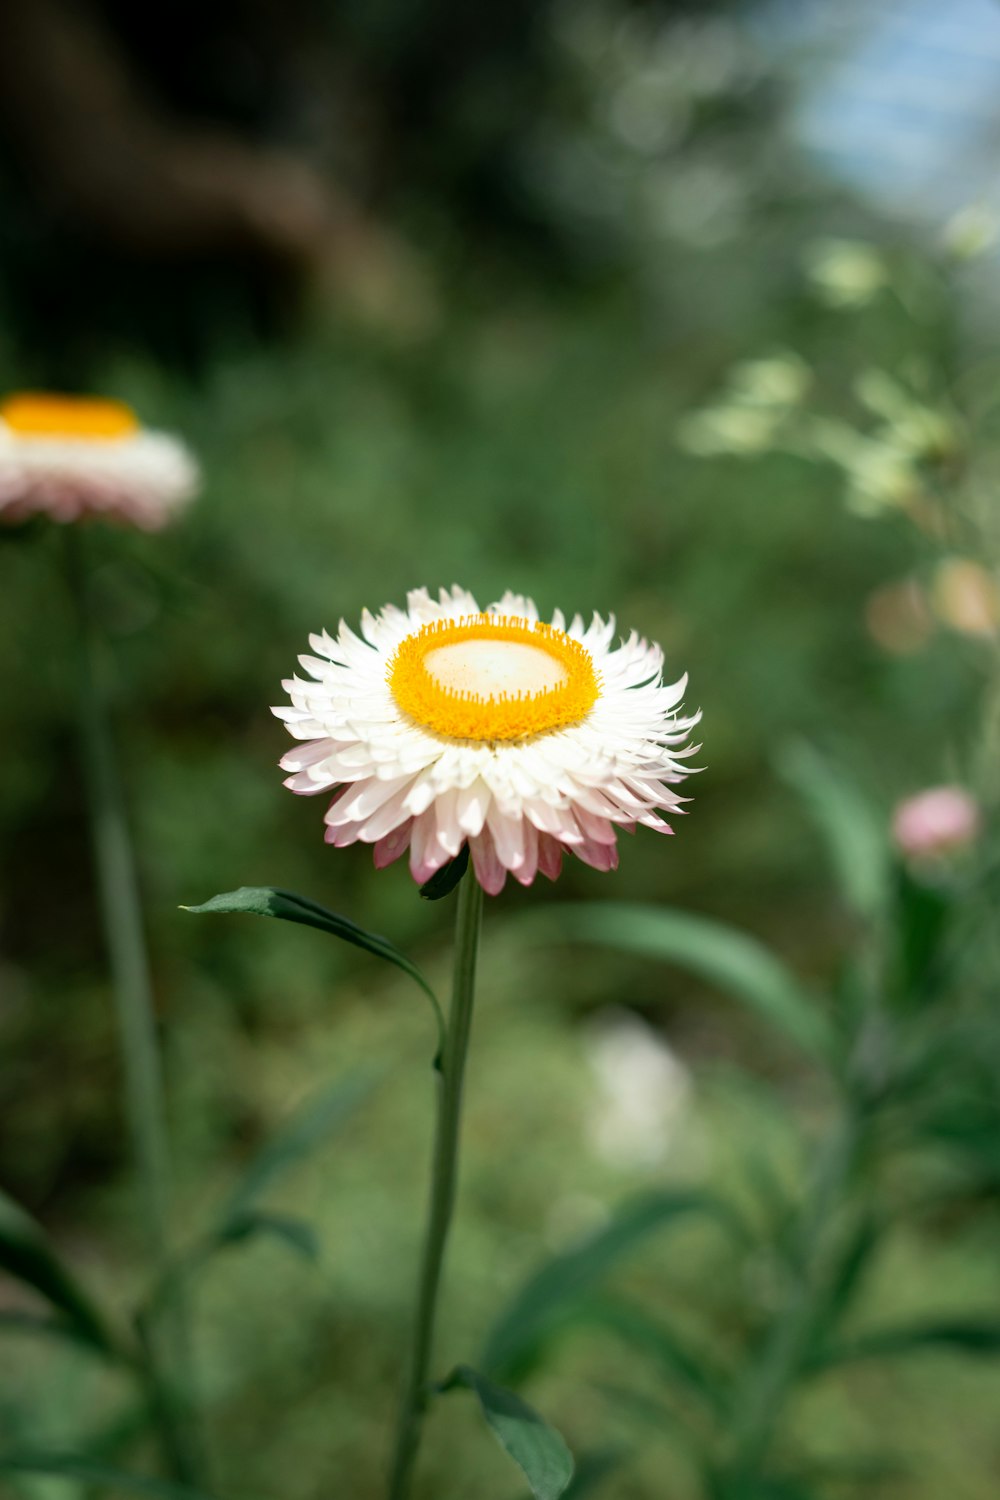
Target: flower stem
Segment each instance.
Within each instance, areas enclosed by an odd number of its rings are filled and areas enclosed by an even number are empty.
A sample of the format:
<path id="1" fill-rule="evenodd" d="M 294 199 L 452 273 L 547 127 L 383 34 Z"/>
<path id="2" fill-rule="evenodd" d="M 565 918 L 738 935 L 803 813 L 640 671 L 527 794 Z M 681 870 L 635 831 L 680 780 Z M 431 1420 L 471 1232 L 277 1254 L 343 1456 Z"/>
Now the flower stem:
<path id="1" fill-rule="evenodd" d="M 482 889 L 470 872 L 460 883 L 457 908 L 452 1000 L 437 1082 L 438 1097 L 429 1213 L 421 1264 L 412 1359 L 398 1426 L 389 1494 L 390 1500 L 408 1500 L 414 1464 L 428 1402 L 427 1378 L 432 1354 L 437 1303 L 446 1244 L 455 1201 L 463 1082 L 471 1028 L 476 967 L 482 912 Z"/>
<path id="2" fill-rule="evenodd" d="M 163 1081 L 150 970 L 124 798 L 109 723 L 80 528 L 66 526 L 67 570 L 75 612 L 77 697 L 84 774 L 89 805 L 101 914 L 110 963 L 124 1071 L 126 1117 L 139 1183 L 141 1214 L 150 1258 L 157 1275 L 165 1275 L 169 1264 L 169 1219 L 170 1173 Z M 164 1448 L 176 1478 L 191 1481 L 195 1467 L 173 1397 L 169 1396 L 170 1376 L 151 1368 L 146 1373 L 161 1389 L 161 1404 L 171 1417 L 164 1421 Z M 175 1299 L 167 1332 L 172 1352 L 168 1363 L 174 1364 L 187 1340 L 186 1320 L 179 1299 Z M 147 1364 L 154 1358 L 146 1349 Z"/>

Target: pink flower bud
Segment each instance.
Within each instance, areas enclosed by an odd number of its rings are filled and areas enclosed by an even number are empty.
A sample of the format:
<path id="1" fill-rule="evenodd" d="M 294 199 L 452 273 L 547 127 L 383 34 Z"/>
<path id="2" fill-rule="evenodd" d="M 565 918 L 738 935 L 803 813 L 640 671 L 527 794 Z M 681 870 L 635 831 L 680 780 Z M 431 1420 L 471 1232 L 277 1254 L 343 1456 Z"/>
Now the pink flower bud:
<path id="1" fill-rule="evenodd" d="M 981 814 L 977 802 L 967 791 L 957 786 L 942 786 L 927 789 L 899 803 L 894 812 L 892 822 L 893 838 L 900 852 L 910 860 L 932 859 L 957 851 L 973 842 L 980 830 Z"/>

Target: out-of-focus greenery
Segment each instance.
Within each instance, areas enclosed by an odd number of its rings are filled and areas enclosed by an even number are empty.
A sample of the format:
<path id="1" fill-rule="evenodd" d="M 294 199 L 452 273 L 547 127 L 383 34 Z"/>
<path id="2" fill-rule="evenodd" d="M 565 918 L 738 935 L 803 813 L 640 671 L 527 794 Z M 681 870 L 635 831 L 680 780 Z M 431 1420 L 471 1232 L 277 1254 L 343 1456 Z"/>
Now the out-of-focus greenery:
<path id="1" fill-rule="evenodd" d="M 194 1284 L 195 1345 L 214 1487 L 220 1495 L 380 1495 L 408 1322 L 429 1142 L 432 1023 L 410 982 L 309 931 L 177 910 L 243 883 L 293 888 L 390 935 L 445 986 L 449 908 L 422 905 L 401 866 L 376 876 L 364 852 L 323 846 L 320 803 L 281 790 L 282 727 L 267 714 L 309 632 L 402 596 L 409 586 L 462 582 L 486 602 L 510 586 L 567 611 L 601 609 L 660 641 L 704 712 L 704 770 L 674 840 L 626 839 L 618 876 L 567 868 L 558 899 L 673 903 L 760 935 L 810 984 L 834 986 L 856 928 L 832 893 L 816 838 L 785 778 L 789 742 L 812 741 L 851 772 L 884 820 L 900 795 L 948 777 L 994 795 L 989 693 L 998 621 L 987 555 L 997 455 L 993 368 L 968 317 L 960 257 L 911 243 L 817 182 L 793 155 L 765 158 L 776 82 L 735 27 L 663 29 L 660 55 L 633 16 L 626 26 L 569 28 L 565 71 L 524 146 L 533 213 L 554 231 L 545 258 L 455 244 L 427 190 L 439 306 L 431 322 L 399 339 L 317 312 L 297 338 L 275 345 L 219 325 L 197 379 L 160 367 L 118 341 L 94 358 L 91 381 L 189 438 L 206 467 L 205 495 L 174 530 L 153 538 L 94 529 L 87 537 L 138 844 L 168 1068 L 181 1240 L 196 1238 L 260 1145 L 320 1086 L 371 1068 L 372 1096 L 269 1193 L 266 1206 L 312 1222 L 323 1250 L 313 1266 L 277 1237 L 235 1244 L 207 1263 Z M 713 987 L 631 956 L 525 947 L 518 922 L 552 893 L 535 888 L 488 904 L 459 1218 L 450 1258 L 440 1366 L 475 1356 L 501 1304 L 543 1258 L 597 1227 L 634 1190 L 705 1183 L 745 1205 L 767 1186 L 794 1210 L 836 1107 L 831 1086 Z M 36 1213 L 97 1294 L 122 1306 L 145 1290 L 120 1108 L 120 1078 L 76 761 L 60 536 L 41 524 L 0 536 L 3 892 L 0 907 L 0 1183 Z M 783 1437 L 832 1464 L 814 1491 L 984 1500 L 995 1492 L 997 1372 L 940 1350 L 811 1382 L 784 1416 Z M 626 1500 L 701 1496 L 660 1375 L 596 1320 L 572 1330 L 531 1374 L 525 1390 L 577 1450 L 622 1453 L 600 1492 Z M 862 1327 L 979 1312 L 998 1301 L 995 1177 L 959 1174 L 961 1191 L 891 1232 L 853 1311 Z M 789 1293 L 768 1250 L 736 1256 L 716 1226 L 691 1220 L 647 1241 L 613 1274 L 642 1321 L 733 1335 L 767 1324 Z M 85 1352 L 0 1329 L 13 1358 L 0 1380 L 3 1446 L 98 1451 L 141 1469 L 151 1451 L 130 1433 L 132 1387 Z M 663 1155 L 608 1151 L 600 1037 L 623 1007 L 654 1025 L 691 1072 Z M 457 1393 L 436 1409 L 421 1465 L 420 1494 L 504 1500 L 516 1490 Z M 995 1102 L 982 1079 L 937 1114 L 941 1137 L 993 1141 Z M 955 1157 L 895 1154 L 885 1200 L 933 1198 Z M 984 948 L 948 1005 L 978 1023 L 995 970 Z M 62 1494 L 53 1480 L 5 1478 L 14 1495 Z M 884 1484 L 873 1462 L 889 1451 L 905 1467 Z M 3 385 L 20 384 L 20 365 L 1 352 Z M 656 71 L 671 42 L 688 66 Z M 871 1453 L 872 1473 L 833 1470 Z"/>

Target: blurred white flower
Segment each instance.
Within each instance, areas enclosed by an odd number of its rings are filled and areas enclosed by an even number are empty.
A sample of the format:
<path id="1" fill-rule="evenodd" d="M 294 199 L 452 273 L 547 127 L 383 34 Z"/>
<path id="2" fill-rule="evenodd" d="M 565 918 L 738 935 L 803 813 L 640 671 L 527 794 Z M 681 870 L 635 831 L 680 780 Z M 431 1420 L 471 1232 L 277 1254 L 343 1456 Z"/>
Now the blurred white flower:
<path id="1" fill-rule="evenodd" d="M 200 479 L 198 467 L 186 447 L 175 437 L 143 428 L 130 408 L 121 403 L 102 399 L 26 393 L 9 397 L 0 406 L 0 522 L 15 523 L 40 513 L 61 524 L 98 516 L 152 531 L 164 527 L 196 492 Z"/>
<path id="2" fill-rule="evenodd" d="M 687 1113 L 691 1095 L 689 1075 L 661 1035 L 640 1018 L 629 1012 L 616 1010 L 604 1013 L 591 1025 L 587 1040 L 589 1060 L 597 1080 L 597 1093 L 587 1126 L 596 1151 L 607 1160 L 625 1167 L 654 1168 L 666 1158 Z"/>
<path id="3" fill-rule="evenodd" d="M 738 363 L 731 372 L 730 381 L 735 396 L 743 404 L 767 407 L 788 407 L 798 404 L 808 391 L 812 378 L 808 365 L 795 353 L 784 352 Z"/>
<path id="4" fill-rule="evenodd" d="M 897 805 L 892 818 L 892 832 L 897 848 L 908 859 L 919 862 L 940 857 L 963 849 L 975 840 L 981 828 L 981 812 L 978 804 L 971 794 L 959 786 L 946 785 L 927 789 L 908 798 Z"/>
<path id="5" fill-rule="evenodd" d="M 889 283 L 889 274 L 884 261 L 871 245 L 862 241 L 828 238 L 816 242 L 807 250 L 805 258 L 806 271 L 818 294 L 829 306 L 837 308 L 854 308 L 864 306 Z"/>
<path id="6" fill-rule="evenodd" d="M 615 620 L 554 617 L 551 625 L 541 623 L 532 600 L 509 593 L 483 613 L 471 594 L 455 586 L 434 600 L 424 588 L 409 593 L 406 610 L 387 605 L 378 615 L 363 613 L 360 638 L 342 620 L 336 638 L 325 632 L 309 637 L 315 655 L 298 658 L 306 674 L 283 682 L 292 702 L 273 710 L 300 744 L 282 759 L 289 789 L 306 795 L 335 791 L 325 817 L 327 841 L 338 847 L 368 842 L 380 869 L 409 850 L 412 877 L 422 884 L 468 845 L 477 879 L 489 894 L 499 894 L 509 873 L 526 886 L 541 872 L 554 880 L 566 851 L 604 872 L 617 867 L 617 832 L 643 826 L 670 833 L 659 812 L 680 812 L 683 800 L 673 788 L 689 774 L 685 760 L 698 748 L 684 745 L 699 716 L 677 717 L 686 679 L 663 684 L 663 652 L 634 633 L 615 646 Z"/>
<path id="7" fill-rule="evenodd" d="M 1000 219 L 995 209 L 989 207 L 984 203 L 980 202 L 966 206 L 951 218 L 945 228 L 944 239 L 945 248 L 958 260 L 972 260 L 995 246 L 1000 235 Z"/>
<path id="8" fill-rule="evenodd" d="M 773 408 L 734 405 L 710 407 L 683 417 L 678 423 L 677 438 L 681 446 L 695 455 L 706 456 L 719 454 L 750 455 L 763 453 L 773 446 L 782 414 Z"/>

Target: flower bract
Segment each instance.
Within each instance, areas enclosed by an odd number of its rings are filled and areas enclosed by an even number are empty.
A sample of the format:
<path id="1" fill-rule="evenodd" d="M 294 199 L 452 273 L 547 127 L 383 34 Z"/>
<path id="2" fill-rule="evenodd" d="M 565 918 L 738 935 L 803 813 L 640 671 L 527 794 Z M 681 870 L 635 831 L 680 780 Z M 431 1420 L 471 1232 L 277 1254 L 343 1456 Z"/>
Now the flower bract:
<path id="1" fill-rule="evenodd" d="M 617 832 L 643 826 L 669 834 L 660 812 L 681 812 L 684 799 L 676 791 L 697 748 L 685 743 L 699 716 L 679 715 L 686 679 L 664 685 L 662 650 L 634 634 L 615 643 L 615 620 L 566 621 L 560 612 L 543 624 L 531 599 L 509 593 L 484 611 L 466 590 L 454 586 L 434 599 L 424 588 L 410 592 L 405 610 L 389 604 L 379 614 L 363 613 L 360 636 L 342 622 L 335 637 L 324 631 L 309 638 L 313 654 L 299 657 L 303 673 L 283 683 L 291 702 L 273 710 L 300 743 L 282 758 L 289 788 L 301 794 L 334 793 L 326 814 L 326 840 L 336 846 L 371 843 L 379 868 L 409 851 L 410 872 L 422 884 L 468 844 L 476 876 L 488 893 L 499 893 L 508 874 L 527 886 L 539 871 L 555 879 L 566 851 L 601 871 L 617 867 Z"/>
<path id="2" fill-rule="evenodd" d="M 19 522 L 39 513 L 64 524 L 96 515 L 153 531 L 164 526 L 195 493 L 199 482 L 198 466 L 184 445 L 173 436 L 144 428 L 130 408 L 120 402 L 94 398 L 24 393 L 0 401 L 0 522 Z"/>

